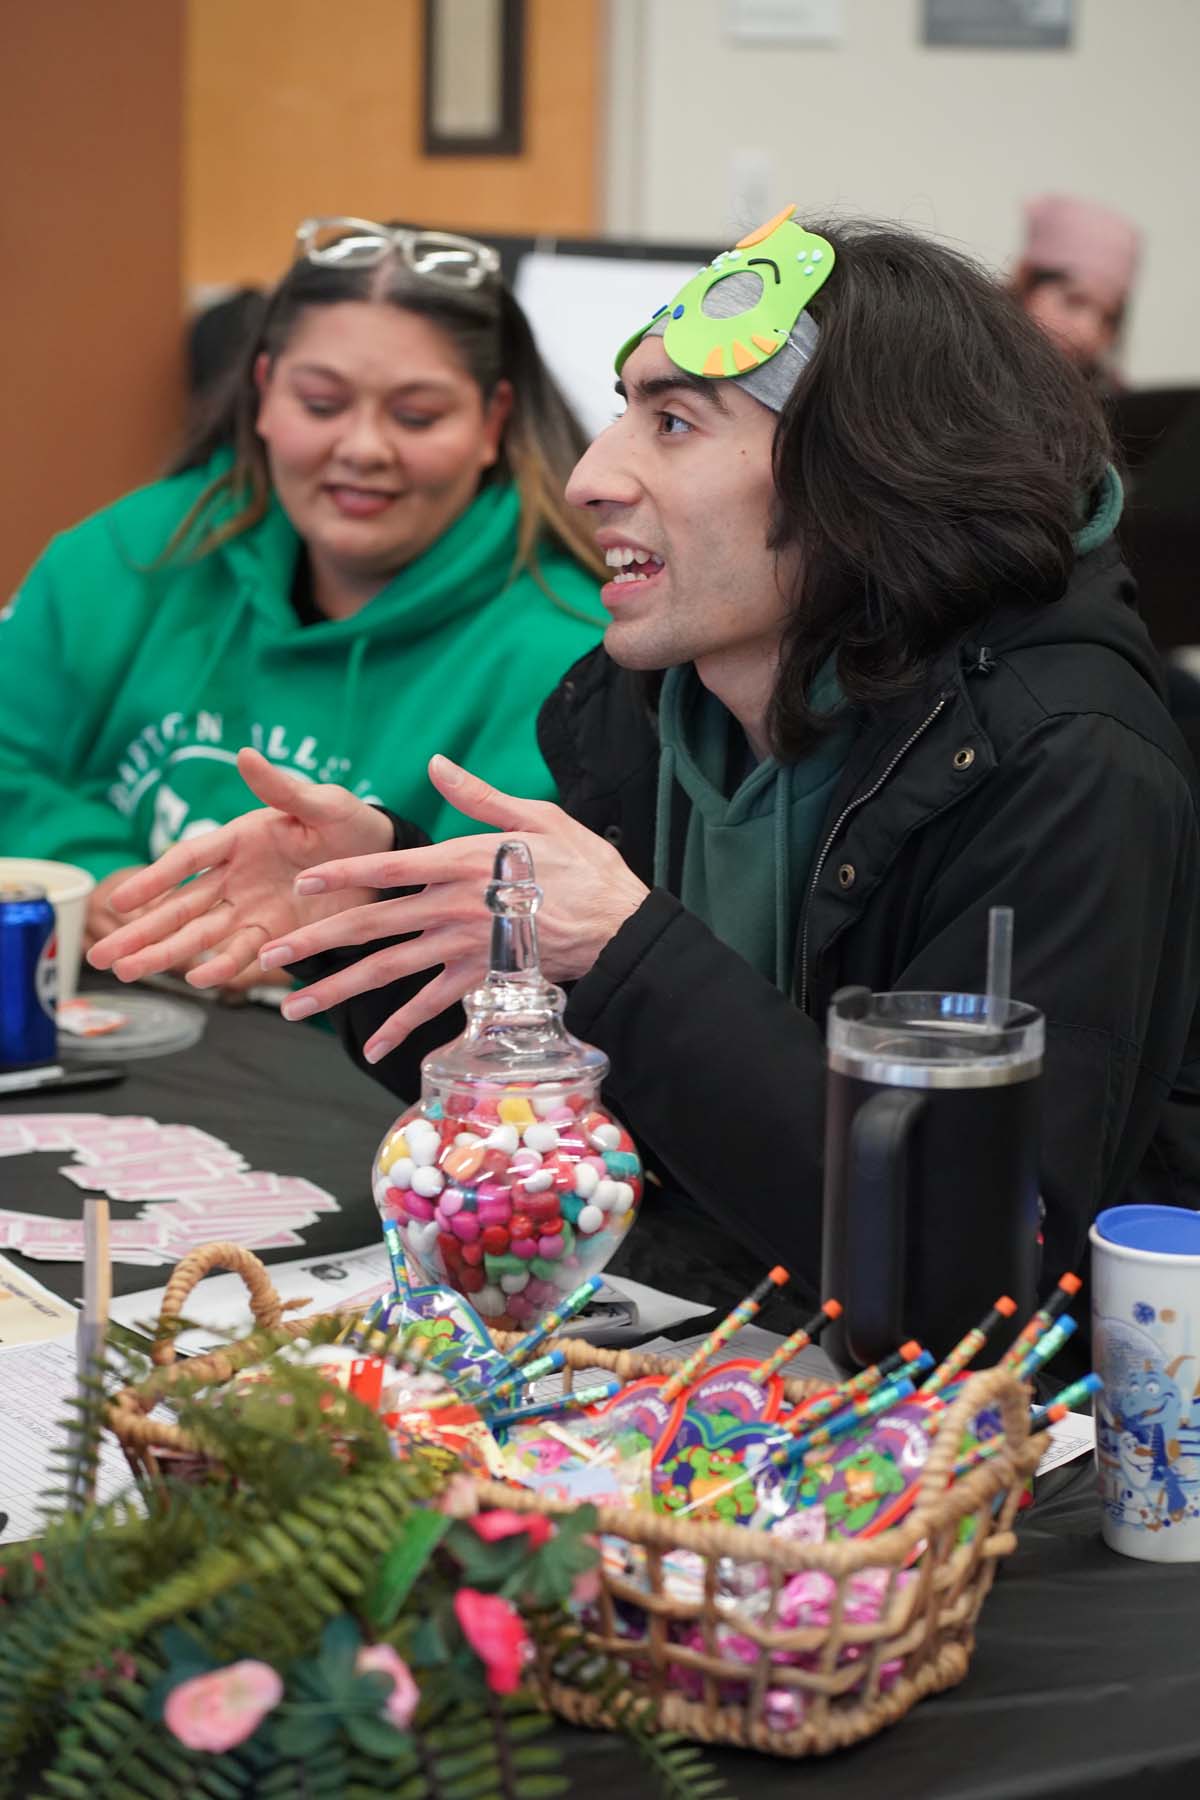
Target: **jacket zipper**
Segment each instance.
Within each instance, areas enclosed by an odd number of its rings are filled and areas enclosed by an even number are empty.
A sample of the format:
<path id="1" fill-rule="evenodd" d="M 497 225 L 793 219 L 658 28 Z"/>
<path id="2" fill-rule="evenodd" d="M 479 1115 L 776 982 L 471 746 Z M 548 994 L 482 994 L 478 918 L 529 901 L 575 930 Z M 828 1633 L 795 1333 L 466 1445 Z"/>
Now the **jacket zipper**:
<path id="1" fill-rule="evenodd" d="M 931 712 L 898 750 L 872 786 L 847 804 L 833 826 L 817 858 L 805 902 L 801 944 L 801 974 L 800 1005 L 802 1011 L 807 1012 L 808 990 L 808 964 L 809 918 L 811 903 L 830 850 L 849 816 L 878 793 L 907 753 L 932 724 L 946 706 L 950 695 L 943 695 Z"/>

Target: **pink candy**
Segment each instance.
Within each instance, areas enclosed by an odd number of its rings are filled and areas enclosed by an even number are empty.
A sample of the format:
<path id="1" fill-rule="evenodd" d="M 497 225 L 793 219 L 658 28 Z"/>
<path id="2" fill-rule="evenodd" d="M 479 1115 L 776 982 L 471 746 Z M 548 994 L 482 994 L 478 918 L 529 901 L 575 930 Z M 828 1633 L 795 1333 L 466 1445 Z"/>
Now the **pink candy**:
<path id="1" fill-rule="evenodd" d="M 404 1194 L 404 1202 L 406 1210 L 411 1218 L 422 1221 L 428 1221 L 433 1219 L 435 1215 L 435 1207 L 432 1201 L 409 1191 Z"/>
<path id="2" fill-rule="evenodd" d="M 450 1219 L 450 1231 L 462 1242 L 473 1242 L 480 1234 L 480 1222 L 476 1215 L 466 1211 L 460 1211 Z"/>

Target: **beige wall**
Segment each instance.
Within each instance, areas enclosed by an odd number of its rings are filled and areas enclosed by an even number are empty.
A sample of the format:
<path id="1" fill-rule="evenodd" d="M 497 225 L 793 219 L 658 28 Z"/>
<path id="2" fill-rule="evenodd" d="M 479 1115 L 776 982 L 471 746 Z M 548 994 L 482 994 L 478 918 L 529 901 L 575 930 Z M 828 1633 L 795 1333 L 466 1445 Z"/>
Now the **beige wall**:
<path id="1" fill-rule="evenodd" d="M 39 5 L 5 5 L 0 60 L 0 166 L 5 171 L 0 216 L 4 263 L 3 396 L 7 428 L 0 439 L 0 601 L 5 597 L 52 533 L 155 475 L 179 427 L 182 403 L 179 202 L 182 0 L 53 0 Z"/>
<path id="2" fill-rule="evenodd" d="M 808 212 L 866 213 L 944 235 L 1002 268 L 1016 252 L 1022 198 L 1051 188 L 1104 200 L 1140 220 L 1150 246 L 1128 338 L 1127 371 L 1140 383 L 1200 378 L 1195 296 L 1200 283 L 1196 188 L 1200 141 L 1196 88 L 1200 59 L 1199 0 L 1076 0 L 1076 45 L 1068 52 L 926 50 L 919 42 L 920 0 L 843 0 L 845 38 L 840 48 L 748 48 L 729 44 L 723 33 L 724 0 L 611 0 L 612 77 L 609 85 L 606 224 L 612 231 L 663 238 L 726 241 L 731 226 L 757 223 L 739 212 L 735 159 L 746 153 L 766 172 L 774 207 L 794 199 Z"/>
<path id="3" fill-rule="evenodd" d="M 188 0 L 185 276 L 190 287 L 276 278 L 289 258 L 294 227 L 308 213 L 408 218 L 453 227 L 501 232 L 587 232 L 595 228 L 602 0 L 527 0 L 526 151 L 520 158 L 424 158 L 420 152 L 421 0 Z"/>

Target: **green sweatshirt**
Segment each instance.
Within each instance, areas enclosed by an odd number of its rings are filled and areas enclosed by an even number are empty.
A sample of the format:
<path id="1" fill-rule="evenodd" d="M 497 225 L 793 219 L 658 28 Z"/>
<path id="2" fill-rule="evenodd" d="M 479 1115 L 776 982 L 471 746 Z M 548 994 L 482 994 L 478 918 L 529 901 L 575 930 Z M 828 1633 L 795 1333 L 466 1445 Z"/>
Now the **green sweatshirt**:
<path id="1" fill-rule="evenodd" d="M 252 744 L 272 761 L 316 781 L 335 781 L 416 821 L 436 838 L 483 829 L 451 809 L 427 782 L 426 760 L 440 750 L 506 792 L 553 798 L 553 784 L 535 743 L 536 712 L 566 668 L 595 644 L 603 628 L 595 580 L 557 548 L 543 548 L 539 569 L 556 602 L 526 573 L 511 577 L 519 515 L 516 491 L 488 486 L 442 538 L 351 618 L 300 624 L 289 598 L 300 541 L 277 504 L 255 527 L 198 560 L 158 563 L 169 538 L 223 461 L 131 494 L 53 541 L 0 618 L 0 854 L 50 857 L 81 865 L 99 878 L 119 867 L 147 861 L 184 836 L 226 821 L 255 804 L 233 766 L 237 749 Z"/>

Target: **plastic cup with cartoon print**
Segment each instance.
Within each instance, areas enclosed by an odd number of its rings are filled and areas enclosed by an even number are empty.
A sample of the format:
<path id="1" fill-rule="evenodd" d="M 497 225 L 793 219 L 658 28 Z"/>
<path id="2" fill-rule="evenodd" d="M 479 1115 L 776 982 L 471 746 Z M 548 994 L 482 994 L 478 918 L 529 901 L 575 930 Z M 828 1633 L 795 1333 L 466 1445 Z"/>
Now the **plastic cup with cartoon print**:
<path id="1" fill-rule="evenodd" d="M 57 861 L 14 857 L 0 857 L 0 883 L 18 885 L 30 882 L 44 889 L 54 908 L 56 919 L 57 1002 L 61 1005 L 75 997 L 81 960 L 83 933 L 88 899 L 95 886 L 94 877 L 82 868 Z"/>
<path id="2" fill-rule="evenodd" d="M 1200 1214 L 1184 1208 L 1128 1204 L 1102 1211 L 1091 1228 L 1093 1365 L 1105 1384 L 1096 1402 L 1096 1452 L 1103 1538 L 1111 1548 L 1136 1559 L 1167 1562 L 1200 1562 Z"/>
<path id="3" fill-rule="evenodd" d="M 610 1065 L 603 1053 L 568 1034 L 563 1023 L 564 993 L 544 979 L 538 965 L 535 915 L 541 899 L 527 845 L 511 841 L 500 844 L 485 899 L 493 916 L 491 970 L 482 986 L 463 1000 L 468 1022 L 462 1036 L 425 1059 L 420 1100 L 402 1113 L 382 1139 L 372 1170 L 373 1192 L 381 1217 L 399 1227 L 407 1262 L 420 1281 L 449 1286 L 466 1295 L 490 1327 L 522 1331 L 608 1263 L 636 1216 L 642 1193 L 642 1167 L 632 1139 L 599 1098 Z"/>

